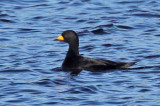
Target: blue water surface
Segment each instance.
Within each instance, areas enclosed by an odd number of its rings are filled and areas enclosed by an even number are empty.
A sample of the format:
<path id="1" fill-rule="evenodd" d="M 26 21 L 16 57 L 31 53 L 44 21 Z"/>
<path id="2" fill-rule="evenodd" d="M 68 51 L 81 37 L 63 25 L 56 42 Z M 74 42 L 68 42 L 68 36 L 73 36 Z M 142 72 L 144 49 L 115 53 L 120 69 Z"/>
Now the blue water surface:
<path id="1" fill-rule="evenodd" d="M 160 106 L 160 0 L 0 0 L 0 106 L 46 106 L 51 105 L 64 106 L 81 106 L 85 105 L 94 106 L 94 105 L 101 106 L 150 106 Z M 78 33 L 80 41 L 80 54 L 87 57 L 94 58 L 101 58 L 110 60 L 127 62 L 136 61 L 137 63 L 129 69 L 125 70 L 117 70 L 97 72 L 92 72 L 85 70 L 81 71 L 78 75 L 74 76 L 69 72 L 63 72 L 60 68 L 69 46 L 65 43 L 52 41 L 55 39 L 65 30 L 73 30 Z"/>

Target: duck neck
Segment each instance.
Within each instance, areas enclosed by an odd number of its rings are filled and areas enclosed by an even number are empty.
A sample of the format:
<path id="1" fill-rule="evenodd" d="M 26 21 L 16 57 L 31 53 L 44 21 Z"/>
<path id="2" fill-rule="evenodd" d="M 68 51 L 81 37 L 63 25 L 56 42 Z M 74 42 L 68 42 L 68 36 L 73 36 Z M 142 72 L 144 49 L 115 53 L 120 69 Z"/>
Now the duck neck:
<path id="1" fill-rule="evenodd" d="M 68 56 L 70 57 L 71 55 L 71 57 L 76 56 L 80 55 L 79 54 L 79 45 L 77 44 L 71 44 L 70 43 L 69 48 L 67 55 Z"/>

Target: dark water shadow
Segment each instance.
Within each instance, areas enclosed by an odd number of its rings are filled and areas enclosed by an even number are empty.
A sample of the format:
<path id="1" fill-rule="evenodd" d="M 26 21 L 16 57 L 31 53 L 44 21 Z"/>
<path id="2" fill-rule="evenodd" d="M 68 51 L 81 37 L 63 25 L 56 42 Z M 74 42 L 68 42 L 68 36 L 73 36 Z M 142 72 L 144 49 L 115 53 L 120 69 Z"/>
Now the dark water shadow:
<path id="1" fill-rule="evenodd" d="M 56 68 L 51 69 L 51 71 L 61 71 L 70 73 L 71 76 L 77 76 L 82 70 L 75 69 L 71 70 L 64 70 L 60 67 L 56 67 Z"/>
<path id="2" fill-rule="evenodd" d="M 61 71 L 70 73 L 71 76 L 75 76 L 79 75 L 81 71 L 89 71 L 95 73 L 95 75 L 98 73 L 108 73 L 116 71 L 122 71 L 127 72 L 133 70 L 149 69 L 156 68 L 156 69 L 160 69 L 160 66 L 144 66 L 140 67 L 130 68 L 116 69 L 102 70 L 95 71 L 85 70 L 80 70 L 76 69 L 72 70 L 64 70 L 60 67 L 54 68 L 50 70 L 55 71 Z M 160 73 L 160 71 L 156 71 L 156 72 L 154 70 L 154 74 L 155 73 Z"/>
<path id="3" fill-rule="evenodd" d="M 24 72 L 31 72 L 31 70 L 27 69 L 14 69 L 16 70 L 12 69 L 7 69 L 9 70 L 4 70 L 0 71 L 0 73 L 11 73 Z"/>
<path id="4" fill-rule="evenodd" d="M 126 70 L 136 70 L 145 69 L 156 68 L 160 69 L 160 66 L 143 66 L 141 67 L 130 68 L 126 68 Z"/>

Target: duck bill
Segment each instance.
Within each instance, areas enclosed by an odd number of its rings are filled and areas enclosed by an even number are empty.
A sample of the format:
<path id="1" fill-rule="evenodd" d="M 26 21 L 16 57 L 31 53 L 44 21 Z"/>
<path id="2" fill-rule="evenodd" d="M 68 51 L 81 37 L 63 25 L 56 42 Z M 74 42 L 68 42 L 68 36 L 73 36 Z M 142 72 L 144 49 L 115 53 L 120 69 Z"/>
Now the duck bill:
<path id="1" fill-rule="evenodd" d="M 64 41 L 64 38 L 61 34 L 57 39 L 53 40 L 56 41 Z"/>

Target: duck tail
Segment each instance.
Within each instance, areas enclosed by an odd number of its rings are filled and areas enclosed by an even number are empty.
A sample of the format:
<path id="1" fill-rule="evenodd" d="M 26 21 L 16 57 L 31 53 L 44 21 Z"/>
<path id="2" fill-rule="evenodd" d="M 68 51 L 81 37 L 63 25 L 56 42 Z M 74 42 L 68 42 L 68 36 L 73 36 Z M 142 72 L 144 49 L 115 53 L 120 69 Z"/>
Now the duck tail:
<path id="1" fill-rule="evenodd" d="M 127 68 L 135 64 L 137 62 L 128 62 L 130 63 L 125 63 L 120 67 L 123 68 Z"/>

